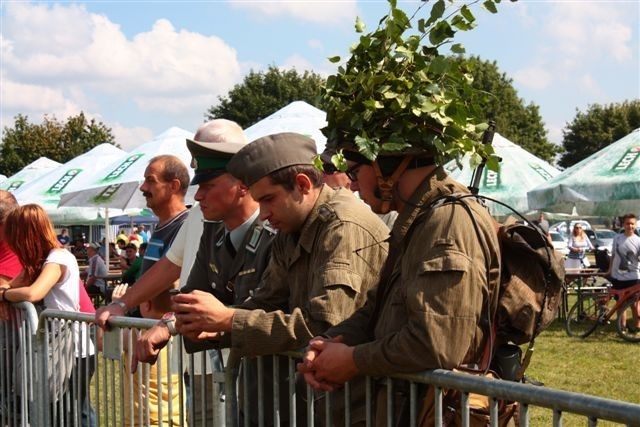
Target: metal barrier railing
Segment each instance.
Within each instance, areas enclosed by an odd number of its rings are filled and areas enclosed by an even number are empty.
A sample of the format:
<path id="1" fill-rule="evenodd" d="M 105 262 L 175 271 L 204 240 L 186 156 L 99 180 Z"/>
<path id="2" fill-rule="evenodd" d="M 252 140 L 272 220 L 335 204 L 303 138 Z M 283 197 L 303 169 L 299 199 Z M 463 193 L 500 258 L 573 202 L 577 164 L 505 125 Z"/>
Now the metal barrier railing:
<path id="1" fill-rule="evenodd" d="M 145 330 L 156 324 L 157 320 L 119 317 L 110 318 L 112 330 L 103 335 L 102 351 L 91 352 L 91 344 L 99 344 L 101 334 L 92 323 L 93 315 L 45 309 L 40 315 L 38 329 L 33 307 L 24 303 L 15 307 L 11 322 L 0 322 L 0 368 L 3 374 L 0 378 L 0 426 L 35 425 L 53 426 L 198 425 L 349 425 L 358 422 L 368 426 L 375 424 L 397 425 L 398 421 L 406 419 L 406 425 L 415 425 L 425 401 L 424 392 L 428 383 L 434 387 L 434 425 L 442 425 L 443 411 L 451 403 L 443 398 L 445 389 L 461 390 L 457 414 L 460 425 L 470 425 L 471 392 L 489 397 L 490 425 L 497 426 L 501 400 L 520 402 L 518 421 L 521 426 L 529 426 L 530 406 L 547 408 L 553 412 L 553 425 L 561 426 L 567 412 L 585 417 L 590 426 L 604 420 L 635 426 L 640 418 L 640 405 L 569 392 L 443 370 L 437 370 L 382 379 L 362 378 L 333 393 L 316 393 L 297 377 L 295 367 L 299 352 L 255 358 L 242 358 L 230 352 L 224 372 L 212 370 L 211 352 L 186 356 L 179 338 L 170 344 L 166 353 L 155 366 L 139 364 L 139 375 L 134 376 L 129 369 L 135 330 Z M 68 344 L 68 336 L 76 336 L 74 347 Z M 398 406 L 398 395 L 406 404 Z M 16 369 L 17 360 L 26 360 Z M 71 359 L 69 370 L 64 366 Z"/>
<path id="2" fill-rule="evenodd" d="M 9 306 L 9 320 L 0 320 L 0 426 L 28 426 L 30 420 L 34 419 L 34 409 L 35 393 L 34 384 L 30 379 L 35 377 L 36 363 L 36 355 L 34 346 L 38 320 L 36 310 L 32 304 L 24 302 Z"/>

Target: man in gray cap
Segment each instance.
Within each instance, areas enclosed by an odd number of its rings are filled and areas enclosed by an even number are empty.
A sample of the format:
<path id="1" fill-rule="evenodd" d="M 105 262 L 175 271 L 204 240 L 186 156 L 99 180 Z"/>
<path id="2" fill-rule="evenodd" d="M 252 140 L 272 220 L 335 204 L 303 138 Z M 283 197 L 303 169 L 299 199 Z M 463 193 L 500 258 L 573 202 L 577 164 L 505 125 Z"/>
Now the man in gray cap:
<path id="1" fill-rule="evenodd" d="M 377 283 L 378 270 L 386 258 L 388 229 L 374 213 L 348 190 L 331 188 L 322 184 L 322 173 L 311 164 L 316 154 L 314 141 L 300 134 L 282 133 L 260 138 L 241 149 L 229 162 L 227 169 L 248 186 L 253 197 L 260 205 L 260 217 L 281 232 L 274 239 L 270 261 L 260 285 L 251 298 L 235 308 L 228 307 L 210 294 L 182 294 L 174 297 L 178 331 L 191 339 L 211 338 L 213 334 L 225 333 L 218 337 L 222 343 L 245 355 L 265 355 L 303 347 L 309 339 L 349 316 L 365 302 L 367 292 Z"/>

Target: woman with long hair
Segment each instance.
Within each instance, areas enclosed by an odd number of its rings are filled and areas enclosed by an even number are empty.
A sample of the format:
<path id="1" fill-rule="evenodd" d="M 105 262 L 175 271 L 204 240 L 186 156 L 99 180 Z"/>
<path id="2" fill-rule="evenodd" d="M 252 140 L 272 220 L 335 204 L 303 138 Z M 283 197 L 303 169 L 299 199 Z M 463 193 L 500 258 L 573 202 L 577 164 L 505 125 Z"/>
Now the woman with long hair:
<path id="1" fill-rule="evenodd" d="M 5 220 L 5 237 L 8 245 L 15 253 L 23 266 L 23 272 L 9 283 L 7 287 L 0 288 L 0 302 L 14 302 L 26 301 L 36 304 L 42 303 L 45 308 L 78 312 L 80 307 L 79 270 L 75 256 L 61 246 L 48 216 L 40 206 L 35 204 L 28 204 L 12 210 Z M 88 361 L 94 362 L 90 357 L 94 352 L 93 343 L 86 337 L 87 329 L 85 325 L 72 324 L 61 321 L 51 323 L 49 327 L 49 366 L 55 365 L 55 369 L 50 369 L 50 383 L 55 385 L 56 389 L 50 388 L 52 403 L 61 398 L 69 389 L 71 374 L 77 372 L 80 377 L 81 388 L 79 396 L 84 408 L 84 385 L 89 382 L 83 377 L 86 368 L 82 365 Z M 80 368 L 74 371 L 74 355 Z M 91 376 L 93 372 L 93 366 L 89 366 L 89 371 Z M 61 424 L 65 424 L 63 415 L 60 419 Z"/>
<path id="2" fill-rule="evenodd" d="M 586 251 L 595 249 L 583 229 L 583 224 L 576 222 L 568 241 L 569 253 L 565 262 L 565 269 L 577 269 L 591 266 L 586 256 Z"/>

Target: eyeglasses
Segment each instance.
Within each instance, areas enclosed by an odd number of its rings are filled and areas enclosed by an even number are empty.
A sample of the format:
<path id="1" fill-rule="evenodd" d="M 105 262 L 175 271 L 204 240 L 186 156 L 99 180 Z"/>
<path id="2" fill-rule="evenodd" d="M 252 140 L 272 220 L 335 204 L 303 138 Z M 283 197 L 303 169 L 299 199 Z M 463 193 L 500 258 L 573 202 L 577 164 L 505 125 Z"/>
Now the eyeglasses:
<path id="1" fill-rule="evenodd" d="M 345 171 L 345 173 L 349 179 L 353 182 L 357 182 L 358 180 L 358 169 L 363 165 L 361 164 L 357 164 L 349 168 Z"/>

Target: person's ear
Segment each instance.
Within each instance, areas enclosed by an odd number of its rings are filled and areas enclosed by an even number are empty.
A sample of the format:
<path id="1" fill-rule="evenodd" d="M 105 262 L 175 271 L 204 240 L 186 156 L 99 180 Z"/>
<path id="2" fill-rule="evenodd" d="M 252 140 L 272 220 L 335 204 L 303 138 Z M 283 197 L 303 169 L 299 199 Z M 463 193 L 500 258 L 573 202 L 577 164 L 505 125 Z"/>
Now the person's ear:
<path id="1" fill-rule="evenodd" d="M 238 186 L 238 194 L 243 197 L 247 195 L 248 191 L 248 187 L 245 184 L 241 183 Z"/>
<path id="2" fill-rule="evenodd" d="M 306 174 L 300 173 L 296 175 L 295 180 L 296 186 L 299 191 L 303 194 L 308 194 L 311 190 L 313 187 L 313 185 L 310 179 Z"/>

